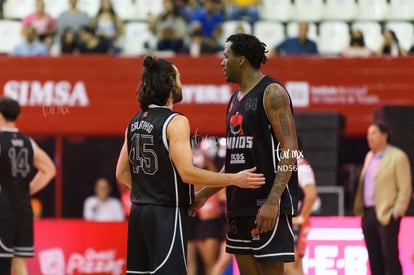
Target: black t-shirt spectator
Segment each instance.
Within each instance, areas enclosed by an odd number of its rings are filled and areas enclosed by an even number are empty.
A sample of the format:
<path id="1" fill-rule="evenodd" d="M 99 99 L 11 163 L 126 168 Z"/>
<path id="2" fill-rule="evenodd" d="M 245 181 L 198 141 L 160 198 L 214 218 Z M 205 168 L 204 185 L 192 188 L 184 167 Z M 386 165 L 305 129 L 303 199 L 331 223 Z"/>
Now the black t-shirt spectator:
<path id="1" fill-rule="evenodd" d="M 103 38 L 98 37 L 98 43 L 93 47 L 87 46 L 86 43 L 81 43 L 79 46 L 79 52 L 82 54 L 87 54 L 102 53 L 107 54 L 105 53 L 110 53 L 112 48 L 112 44 L 111 41 L 108 40 Z"/>

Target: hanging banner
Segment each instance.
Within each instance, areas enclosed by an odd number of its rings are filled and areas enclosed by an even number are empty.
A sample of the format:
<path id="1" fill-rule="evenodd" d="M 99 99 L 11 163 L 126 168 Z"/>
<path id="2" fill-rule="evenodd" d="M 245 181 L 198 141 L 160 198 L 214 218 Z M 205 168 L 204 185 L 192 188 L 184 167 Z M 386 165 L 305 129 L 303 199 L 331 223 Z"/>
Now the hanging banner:
<path id="1" fill-rule="evenodd" d="M 143 57 L 129 58 L 106 56 L 69 56 L 42 58 L 25 58 L 2 56 L 0 60 L 0 95 L 4 95 L 17 99 L 23 107 L 23 112 L 18 122 L 19 127 L 28 134 L 67 135 L 75 134 L 88 135 L 122 135 L 130 118 L 139 108 L 135 95 L 141 77 Z M 384 105 L 414 105 L 414 58 L 375 58 L 359 59 L 308 57 L 287 57 L 283 58 L 272 58 L 262 67 L 262 71 L 279 80 L 290 92 L 296 112 L 335 111 L 342 113 L 345 118 L 345 135 L 365 135 L 366 129 L 372 120 L 374 111 Z M 220 64 L 222 58 L 215 56 L 195 58 L 183 57 L 170 58 L 180 70 L 183 86 L 183 102 L 176 105 L 175 109 L 187 115 L 190 120 L 192 132 L 207 135 L 225 135 L 224 115 L 229 98 L 236 86 L 226 82 Z"/>

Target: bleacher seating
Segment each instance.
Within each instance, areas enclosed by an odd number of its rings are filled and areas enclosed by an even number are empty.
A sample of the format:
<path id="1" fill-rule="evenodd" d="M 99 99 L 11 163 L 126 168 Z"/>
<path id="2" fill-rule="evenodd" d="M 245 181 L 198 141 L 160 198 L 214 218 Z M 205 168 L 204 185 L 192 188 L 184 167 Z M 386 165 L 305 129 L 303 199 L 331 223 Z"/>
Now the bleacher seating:
<path id="1" fill-rule="evenodd" d="M 163 9 L 163 5 L 162 0 L 136 0 L 137 14 L 136 16 L 137 20 L 145 21 L 154 16 L 158 15 Z"/>
<path id="2" fill-rule="evenodd" d="M 325 12 L 324 17 L 325 20 L 339 20 L 350 21 L 355 19 L 357 14 L 357 6 L 355 0 L 326 0 Z"/>
<path id="3" fill-rule="evenodd" d="M 309 38 L 317 42 L 322 54 L 333 54 L 327 48 L 336 48 L 335 53 L 340 46 L 349 42 L 344 43 L 348 35 L 341 36 L 341 41 L 325 40 L 340 30 L 331 26 L 340 23 L 342 29 L 346 29 L 345 23 L 352 29 L 360 29 L 364 34 L 366 45 L 376 52 L 382 42 L 382 31 L 386 28 L 391 28 L 396 32 L 403 48 L 407 50 L 413 46 L 414 40 L 414 0 L 283 0 L 262 0 L 262 4 L 259 6 L 260 20 L 253 26 L 244 21 L 242 23 L 246 32 L 255 34 L 270 47 L 273 47 L 287 37 L 297 36 L 297 21 L 310 21 Z M 114 8 L 125 24 L 136 22 L 133 33 L 137 32 L 137 25 L 143 32 L 150 17 L 158 15 L 163 9 L 163 0 L 112 0 Z M 5 0 L 3 4 L 3 20 L 7 20 L 6 26 L 10 25 L 10 20 L 18 21 L 29 14 L 35 12 L 35 0 Z M 56 18 L 64 11 L 68 9 L 69 5 L 67 0 L 44 0 L 47 13 Z M 97 14 L 101 0 L 78 0 L 78 7 L 92 17 Z M 222 38 L 224 39 L 235 30 L 235 22 L 226 20 L 223 26 L 224 31 Z M 137 52 L 143 52 L 139 46 L 136 50 L 131 50 L 137 45 L 126 46 L 130 38 L 125 38 L 123 45 L 127 47 L 126 53 Z"/>
<path id="4" fill-rule="evenodd" d="M 295 17 L 294 12 L 294 8 L 292 4 L 291 0 L 262 0 L 262 4 L 259 6 L 260 20 L 278 21 L 285 22 L 291 20 Z"/>
<path id="5" fill-rule="evenodd" d="M 358 0 L 358 6 L 359 12 L 357 18 L 357 19 L 362 20 L 375 20 L 379 21 L 384 20 L 387 18 L 388 10 L 388 5 L 387 0 Z"/>
<path id="6" fill-rule="evenodd" d="M 22 40 L 21 29 L 21 25 L 18 21 L 10 20 L 0 20 L 0 53 L 3 54 L 7 54 L 11 52 L 15 46 L 19 44 Z"/>
<path id="7" fill-rule="evenodd" d="M 115 0 L 117 1 L 112 1 L 114 9 L 120 18 L 121 18 L 125 21 L 136 20 L 138 20 L 138 9 L 136 4 L 135 6 L 135 1 L 129 0 Z"/>
<path id="8" fill-rule="evenodd" d="M 283 24 L 279 22 L 267 21 L 257 21 L 254 26 L 253 29 L 253 34 L 266 44 L 268 49 L 274 48 L 276 46 L 285 39 L 285 30 Z"/>
<path id="9" fill-rule="evenodd" d="M 292 21 L 287 24 L 286 29 L 287 37 L 291 38 L 292 37 L 297 37 L 298 35 L 298 22 L 294 21 Z M 318 36 L 317 27 L 315 23 L 309 23 L 308 36 L 308 38 L 314 41 L 315 42 L 317 42 L 318 38 Z"/>
<path id="10" fill-rule="evenodd" d="M 97 13 L 99 9 L 100 5 L 100 1 L 92 0 L 78 0 L 77 8 L 82 11 L 86 12 L 90 17 L 94 17 Z"/>
<path id="11" fill-rule="evenodd" d="M 35 0 L 6 0 L 3 4 L 3 15 L 5 19 L 21 19 L 29 14 L 34 12 L 35 10 Z"/>
<path id="12" fill-rule="evenodd" d="M 248 21 L 240 20 L 226 20 L 228 21 L 224 21 L 222 25 L 222 34 L 221 41 L 224 42 L 227 38 L 230 35 L 235 33 L 237 26 L 241 25 L 243 28 L 245 33 L 250 34 L 252 34 L 252 27 Z"/>
<path id="13" fill-rule="evenodd" d="M 319 32 L 319 36 L 318 49 L 319 53 L 326 55 L 338 55 L 349 43 L 350 36 L 348 24 L 343 21 L 325 21 L 320 24 Z"/>
<path id="14" fill-rule="evenodd" d="M 149 31 L 147 27 L 147 23 L 143 22 L 127 22 L 125 25 L 125 33 L 123 41 L 123 53 L 126 55 L 142 55 L 149 52 L 152 49 L 156 49 L 156 39 L 153 34 Z"/>
<path id="15" fill-rule="evenodd" d="M 57 19 L 61 13 L 69 9 L 69 4 L 67 0 L 43 0 L 45 4 L 45 8 L 46 12 L 52 16 L 53 18 Z"/>
<path id="16" fill-rule="evenodd" d="M 313 22 L 322 20 L 325 12 L 325 6 L 323 0 L 295 0 L 294 5 L 295 7 L 295 11 L 296 19 L 303 21 L 313 21 Z"/>
<path id="17" fill-rule="evenodd" d="M 414 25 L 408 22 L 396 21 L 390 21 L 385 24 L 385 28 L 388 29 L 392 30 L 395 32 L 398 39 L 401 47 L 406 50 L 409 50 L 413 44 L 414 38 Z"/>
<path id="18" fill-rule="evenodd" d="M 391 20 L 406 20 L 410 21 L 414 20 L 414 1 L 410 0 L 390 0 L 389 9 L 389 14 L 388 19 Z"/>

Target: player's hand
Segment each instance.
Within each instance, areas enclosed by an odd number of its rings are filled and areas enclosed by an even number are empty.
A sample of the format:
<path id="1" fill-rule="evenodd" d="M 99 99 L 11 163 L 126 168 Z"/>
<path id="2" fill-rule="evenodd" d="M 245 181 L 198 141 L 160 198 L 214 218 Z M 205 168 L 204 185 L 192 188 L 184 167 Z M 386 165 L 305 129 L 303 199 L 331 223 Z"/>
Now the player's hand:
<path id="1" fill-rule="evenodd" d="M 201 195 L 199 194 L 201 193 L 196 193 L 195 196 L 194 201 L 190 207 L 189 207 L 188 211 L 188 215 L 192 217 L 195 217 L 197 213 L 197 212 L 205 203 L 208 199 L 209 198 Z"/>
<path id="2" fill-rule="evenodd" d="M 260 207 L 256 216 L 256 229 L 261 233 L 265 233 L 272 230 L 275 226 L 277 217 L 279 213 L 279 207 L 276 203 L 275 205 L 265 203 Z"/>
<path id="3" fill-rule="evenodd" d="M 303 224 L 304 223 L 304 219 L 303 216 L 299 215 L 300 216 L 294 217 L 292 219 L 292 225 L 295 226 L 299 226 Z"/>
<path id="4" fill-rule="evenodd" d="M 256 171 L 256 167 L 252 167 L 254 168 L 247 169 L 239 172 L 240 173 L 235 174 L 236 178 L 235 181 L 235 185 L 241 188 L 250 188 L 255 189 L 259 188 L 265 183 L 265 179 L 264 174 L 260 173 L 253 173 Z"/>

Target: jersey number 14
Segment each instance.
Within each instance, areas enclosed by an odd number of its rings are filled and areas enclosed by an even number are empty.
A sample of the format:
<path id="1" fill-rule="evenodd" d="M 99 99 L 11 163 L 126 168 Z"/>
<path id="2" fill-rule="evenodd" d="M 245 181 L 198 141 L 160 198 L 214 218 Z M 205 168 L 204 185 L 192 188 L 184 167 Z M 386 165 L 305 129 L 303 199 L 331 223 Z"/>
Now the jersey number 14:
<path id="1" fill-rule="evenodd" d="M 11 163 L 11 170 L 13 177 L 17 177 L 19 173 L 24 179 L 27 176 L 30 171 L 30 167 L 28 159 L 29 157 L 29 153 L 27 148 L 22 148 L 18 151 L 15 147 L 11 147 L 8 152 L 8 155 L 10 159 Z"/>

